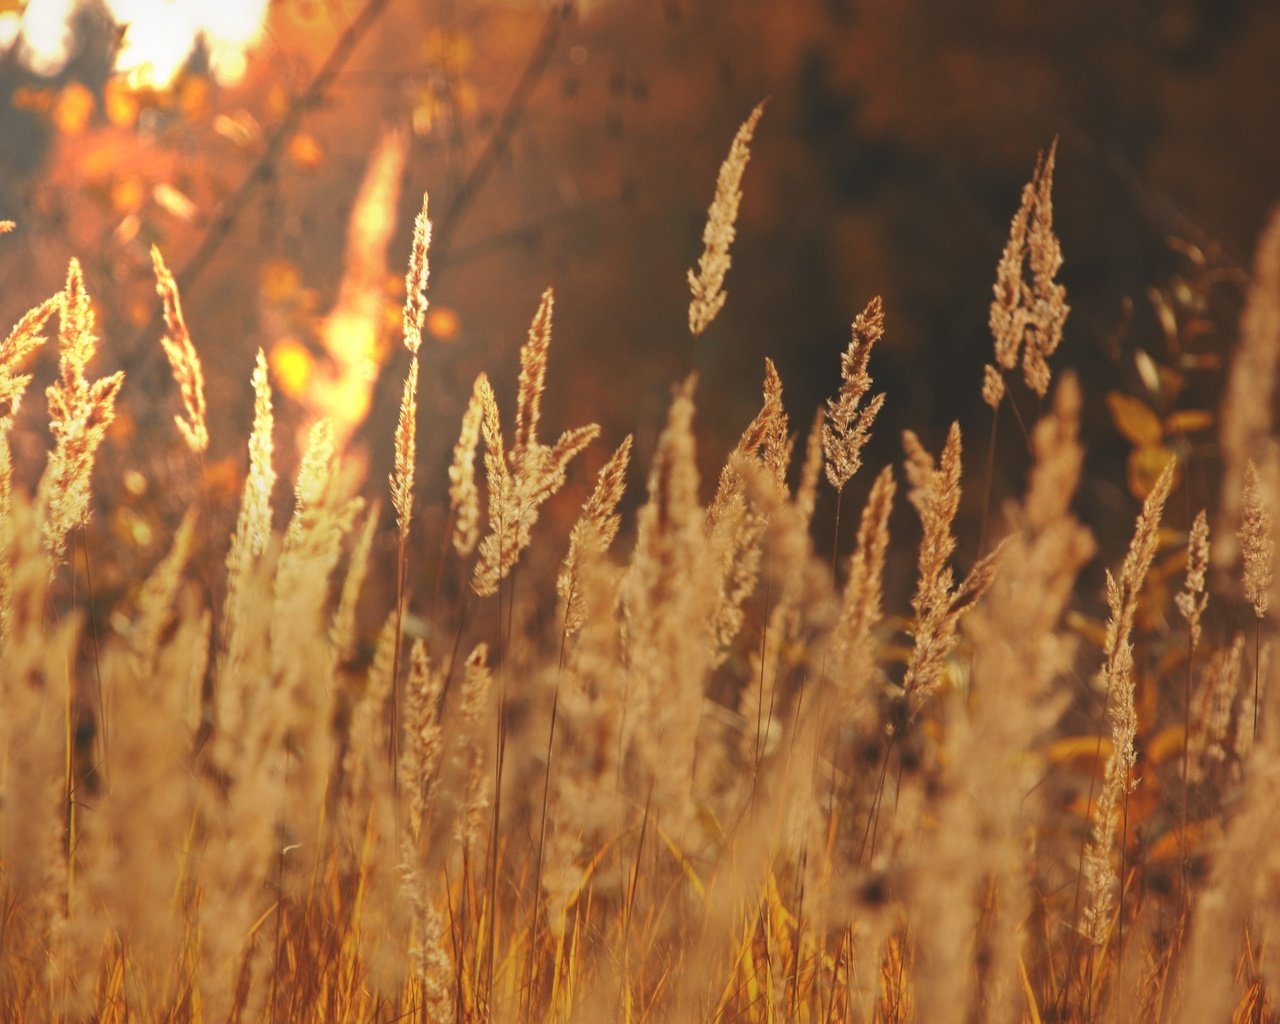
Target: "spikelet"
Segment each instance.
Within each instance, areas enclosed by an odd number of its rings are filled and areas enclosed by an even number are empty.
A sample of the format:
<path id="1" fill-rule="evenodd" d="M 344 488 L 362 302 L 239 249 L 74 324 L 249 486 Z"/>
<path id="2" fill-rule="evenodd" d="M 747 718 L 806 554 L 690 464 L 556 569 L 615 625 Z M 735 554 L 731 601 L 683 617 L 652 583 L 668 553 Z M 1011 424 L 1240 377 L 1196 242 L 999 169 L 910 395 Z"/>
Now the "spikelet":
<path id="1" fill-rule="evenodd" d="M 1103 669 L 1112 742 L 1101 793 L 1093 815 L 1091 839 L 1085 851 L 1084 868 L 1089 899 L 1081 914 L 1080 931 L 1096 945 L 1102 946 L 1108 937 L 1117 877 L 1111 863 L 1122 798 L 1135 784 L 1131 774 L 1136 761 L 1134 746 L 1137 725 L 1133 671 L 1132 630 L 1140 593 L 1157 548 L 1161 515 L 1172 484 L 1175 460 L 1169 460 L 1145 502 L 1118 579 L 1107 571 L 1107 600 L 1110 612 L 1104 648 L 1106 659 Z"/>
<path id="2" fill-rule="evenodd" d="M 868 708 L 871 681 L 875 664 L 874 642 L 875 632 L 883 616 L 883 575 L 889 540 L 888 522 L 896 486 L 891 467 L 885 467 L 874 482 L 862 514 L 855 550 L 851 558 L 833 643 L 836 656 L 844 668 L 834 675 L 839 723 L 859 722 Z"/>
<path id="3" fill-rule="evenodd" d="M 424 192 L 421 210 L 415 219 L 415 227 L 410 259 L 405 281 L 406 295 L 402 316 L 404 344 L 410 353 L 416 355 L 420 348 L 422 332 L 425 326 L 426 314 L 428 304 L 425 296 L 429 274 L 428 254 L 433 226 L 428 217 L 428 194 Z"/>
<path id="4" fill-rule="evenodd" d="M 1190 648 L 1193 653 L 1199 645 L 1201 634 L 1201 619 L 1208 602 L 1208 594 L 1205 590 L 1205 579 L 1208 566 L 1210 545 L 1209 540 L 1209 529 L 1206 512 L 1202 509 L 1195 518 L 1188 539 L 1188 562 L 1184 588 L 1175 598 L 1176 607 L 1188 624 Z"/>
<path id="5" fill-rule="evenodd" d="M 1143 509 L 1136 522 L 1135 531 L 1118 579 L 1107 573 L 1107 600 L 1111 615 L 1107 628 L 1104 648 L 1109 660 L 1123 644 L 1128 643 L 1139 601 L 1139 594 L 1155 554 L 1159 536 L 1159 523 L 1173 480 L 1176 461 L 1170 458 L 1144 502 Z"/>
<path id="6" fill-rule="evenodd" d="M 264 553 L 272 531 L 272 494 L 276 481 L 276 473 L 272 465 L 274 417 L 266 356 L 259 348 L 252 378 L 254 393 L 254 419 L 248 447 L 250 463 L 236 526 L 227 560 L 227 592 L 223 625 L 224 644 L 230 650 L 232 633 L 241 625 L 245 610 L 242 603 L 242 592 L 254 566 Z"/>
<path id="7" fill-rule="evenodd" d="M 1258 241 L 1250 287 L 1240 326 L 1241 341 L 1233 357 L 1220 415 L 1220 445 L 1223 456 L 1221 511 L 1213 553 L 1215 565 L 1224 570 L 1234 565 L 1239 553 L 1239 532 L 1247 459 L 1262 460 L 1273 428 L 1272 408 L 1280 359 L 1280 205 L 1273 209 Z"/>
<path id="8" fill-rule="evenodd" d="M 0 434 L 5 434 L 11 427 L 18 411 L 21 399 L 31 381 L 31 375 L 19 373 L 34 352 L 47 340 L 43 333 L 48 321 L 61 305 L 60 296 L 55 296 L 26 313 L 16 324 L 0 348 Z"/>
<path id="9" fill-rule="evenodd" d="M 1021 350 L 1026 384 L 1042 399 L 1047 392 L 1051 376 L 1047 361 L 1059 345 L 1069 308 L 1065 303 L 1065 288 L 1053 281 L 1062 263 L 1061 249 L 1052 226 L 1052 183 L 1057 143 L 1055 139 L 1047 155 L 1039 155 L 1032 178 L 1023 188 L 1020 205 L 1011 223 L 1009 238 L 998 263 L 988 322 L 994 339 L 995 363 L 1003 373 L 1015 368 Z M 995 367 L 984 367 L 984 400 L 994 408 L 1004 390 L 993 381 Z M 1025 278 L 1029 268 L 1030 282 Z"/>
<path id="10" fill-rule="evenodd" d="M 598 424 L 565 431 L 551 448 L 536 440 L 550 339 L 553 298 L 550 288 L 544 293 L 522 351 L 514 442 L 509 454 L 505 448 L 496 397 L 485 375 L 477 380 L 488 487 L 488 513 L 490 532 L 482 539 L 472 581 L 473 590 L 480 596 L 492 595 L 528 546 L 541 505 L 565 485 L 567 465 L 599 434 Z"/>
<path id="11" fill-rule="evenodd" d="M 401 541 L 407 541 L 412 518 L 413 491 L 416 465 L 416 428 L 417 410 L 418 358 L 414 355 L 404 384 L 395 439 L 394 468 L 389 478 L 392 500 Z"/>
<path id="12" fill-rule="evenodd" d="M 761 541 L 769 522 L 759 505 L 747 499 L 746 478 L 758 467 L 763 468 L 779 492 L 785 491 L 785 476 L 791 453 L 788 418 L 782 400 L 782 382 L 771 359 L 766 359 L 762 407 L 743 433 L 723 468 L 715 495 L 707 513 L 709 566 L 720 592 L 713 620 L 714 668 L 725 661 L 745 619 L 743 606 L 758 582 L 761 559 Z"/>
<path id="13" fill-rule="evenodd" d="M 1242 548 L 1244 593 L 1247 601 L 1252 605 L 1258 619 L 1263 619 L 1269 607 L 1274 565 L 1274 538 L 1273 521 L 1262 495 L 1262 489 L 1257 468 L 1250 458 L 1245 465 L 1242 509 L 1243 515 L 1239 534 Z"/>
<path id="14" fill-rule="evenodd" d="M 951 529 L 960 501 L 961 436 L 958 424 L 952 425 L 938 468 L 911 431 L 904 432 L 904 445 L 907 451 L 906 474 L 910 484 L 909 499 L 920 515 L 924 530 L 919 554 L 918 585 L 911 603 L 916 616 L 912 631 L 914 642 L 902 685 L 910 716 L 914 716 L 939 685 L 961 616 L 991 586 L 1000 552 L 999 548 L 978 561 L 963 582 L 953 590 L 953 574 L 949 563 L 957 544 Z"/>
<path id="15" fill-rule="evenodd" d="M 475 472 L 475 453 L 480 441 L 481 422 L 484 406 L 482 391 L 482 380 L 487 380 L 482 373 L 475 382 L 462 422 L 458 440 L 454 446 L 452 461 L 448 471 L 451 514 L 455 517 L 451 543 L 462 558 L 470 555 L 479 540 L 479 498 Z"/>
<path id="16" fill-rule="evenodd" d="M 460 713 L 463 727 L 466 731 L 466 782 L 461 814 L 455 823 L 455 841 L 469 851 L 483 834 L 488 804 L 486 760 L 485 750 L 477 738 L 478 726 L 488 704 L 492 678 L 487 662 L 487 644 L 481 643 L 476 646 L 468 657 L 465 665 Z"/>
<path id="17" fill-rule="evenodd" d="M 121 371 L 91 383 L 85 377 L 86 367 L 96 352 L 97 339 L 94 333 L 94 317 L 78 260 L 71 259 L 60 309 L 60 380 L 47 389 L 51 429 L 56 443 L 39 485 L 40 504 L 44 510 L 44 537 L 55 566 L 65 556 L 67 534 L 88 522 L 90 514 L 90 481 L 97 450 L 115 416 L 115 401 L 124 379 Z"/>
<path id="18" fill-rule="evenodd" d="M 621 520 L 615 512 L 624 492 L 633 439 L 629 434 L 599 472 L 596 485 L 571 533 L 569 547 L 557 580 L 557 592 L 565 603 L 565 636 L 573 636 L 583 625 L 583 599 L 579 589 L 582 560 L 604 553 L 617 535 Z"/>
<path id="19" fill-rule="evenodd" d="M 528 332 L 528 338 L 520 353 L 521 368 L 518 382 L 516 422 L 512 450 L 512 460 L 519 460 L 525 452 L 537 444 L 537 432 L 546 377 L 554 309 L 554 297 L 552 289 L 548 288 L 543 293 Z"/>
<path id="20" fill-rule="evenodd" d="M 444 677 L 431 666 L 424 641 L 416 639 L 412 645 L 409 676 L 405 685 L 406 700 L 405 743 L 401 756 L 400 776 L 409 799 L 409 839 L 415 846 L 422 840 L 422 826 L 427 814 L 443 748 L 441 728 L 438 719 L 438 705 L 443 689 Z"/>
<path id="21" fill-rule="evenodd" d="M 854 321 L 852 327 L 852 339 L 841 360 L 842 384 L 838 398 L 827 401 L 828 413 L 823 429 L 823 446 L 826 462 L 827 480 L 840 492 L 861 466 L 861 451 L 869 439 L 872 425 L 885 400 L 884 394 L 876 395 L 864 407 L 860 406 L 872 383 L 868 370 L 869 359 L 873 345 L 883 336 L 884 326 L 883 302 L 879 297 L 874 297 Z"/>
<path id="22" fill-rule="evenodd" d="M 193 453 L 200 454 L 207 449 L 209 442 L 206 420 L 203 368 L 184 320 L 177 283 L 165 263 L 158 246 L 152 245 L 151 252 L 157 292 L 162 301 L 165 322 L 168 334 L 161 339 L 161 344 L 170 364 L 175 381 L 178 385 L 187 418 L 175 415 L 175 424 L 188 447 Z"/>
<path id="23" fill-rule="evenodd" d="M 719 172 L 715 194 L 703 234 L 704 252 L 700 259 L 697 273 L 690 269 L 687 276 L 692 296 L 689 309 L 689 329 L 694 338 L 699 337 L 720 311 L 726 300 L 723 283 L 731 262 L 730 249 L 736 233 L 735 225 L 742 194 L 739 187 L 750 155 L 749 145 L 764 108 L 763 100 L 755 108 L 739 129 Z"/>
<path id="24" fill-rule="evenodd" d="M 984 367 L 984 375 L 982 389 L 982 397 L 984 402 L 993 409 L 998 407 L 1005 393 L 1004 377 L 996 367 L 987 363 Z"/>

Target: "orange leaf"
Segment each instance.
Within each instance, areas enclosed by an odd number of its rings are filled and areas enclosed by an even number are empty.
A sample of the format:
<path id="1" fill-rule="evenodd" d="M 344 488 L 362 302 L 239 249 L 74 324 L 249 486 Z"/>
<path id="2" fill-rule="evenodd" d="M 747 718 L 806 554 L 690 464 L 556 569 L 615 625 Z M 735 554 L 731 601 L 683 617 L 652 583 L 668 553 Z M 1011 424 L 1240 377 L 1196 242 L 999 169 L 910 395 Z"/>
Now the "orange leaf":
<path id="1" fill-rule="evenodd" d="M 1167 433 L 1192 433 L 1210 428 L 1214 422 L 1214 414 L 1207 410 L 1179 410 L 1167 417 L 1164 426 Z"/>
<path id="2" fill-rule="evenodd" d="M 1048 760 L 1052 763 L 1062 763 L 1070 761 L 1083 760 L 1087 761 L 1095 759 L 1104 760 L 1110 756 L 1113 744 L 1109 737 L 1087 736 L 1074 736 L 1057 740 L 1049 746 L 1047 753 Z"/>
<path id="3" fill-rule="evenodd" d="M 1156 766 L 1175 756 L 1181 757 L 1185 727 L 1180 724 L 1166 727 L 1150 738 L 1145 747 L 1145 755 L 1147 760 Z"/>
<path id="4" fill-rule="evenodd" d="M 310 133 L 298 133 L 292 137 L 288 145 L 288 156 L 298 166 L 308 169 L 313 169 L 323 162 L 325 155 L 320 143 Z"/>
<path id="5" fill-rule="evenodd" d="M 1133 444 L 1140 447 L 1158 444 L 1163 436 L 1163 430 L 1158 416 L 1144 403 L 1137 399 L 1119 392 L 1113 391 L 1107 394 L 1106 398 L 1113 422 L 1119 432 Z"/>

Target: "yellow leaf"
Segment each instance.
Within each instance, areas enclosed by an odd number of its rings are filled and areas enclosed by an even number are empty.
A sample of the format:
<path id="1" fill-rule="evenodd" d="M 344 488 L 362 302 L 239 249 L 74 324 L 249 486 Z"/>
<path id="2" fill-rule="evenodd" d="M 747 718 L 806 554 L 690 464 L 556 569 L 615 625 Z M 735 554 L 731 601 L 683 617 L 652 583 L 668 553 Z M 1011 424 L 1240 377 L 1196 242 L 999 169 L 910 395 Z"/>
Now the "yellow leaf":
<path id="1" fill-rule="evenodd" d="M 1183 725 L 1172 725 L 1161 730 L 1148 741 L 1145 747 L 1146 759 L 1157 766 L 1175 756 L 1181 757 L 1185 729 Z"/>
<path id="2" fill-rule="evenodd" d="M 1212 412 L 1207 410 L 1179 410 L 1167 417 L 1164 425 L 1167 433 L 1192 433 L 1210 428 L 1214 422 L 1214 416 Z"/>
<path id="3" fill-rule="evenodd" d="M 1048 760 L 1052 763 L 1062 763 L 1079 760 L 1107 759 L 1112 751 L 1112 743 L 1109 737 L 1089 736 L 1075 736 L 1060 739 L 1051 744 L 1047 751 Z"/>
<path id="4" fill-rule="evenodd" d="M 1144 403 L 1137 399 L 1119 392 L 1113 391 L 1107 394 L 1106 398 L 1113 422 L 1119 432 L 1133 444 L 1140 447 L 1158 444 L 1164 435 L 1159 417 Z"/>
<path id="5" fill-rule="evenodd" d="M 139 111 L 139 104 L 135 93 L 129 89 L 123 76 L 114 76 L 104 85 L 103 100 L 105 114 L 113 126 L 124 129 L 132 128 L 136 121 Z"/>
<path id="6" fill-rule="evenodd" d="M 302 343 L 291 337 L 286 337 L 276 344 L 270 355 L 270 361 L 272 373 L 282 392 L 290 398 L 298 399 L 305 393 L 313 376 L 315 364 L 312 355 Z"/>

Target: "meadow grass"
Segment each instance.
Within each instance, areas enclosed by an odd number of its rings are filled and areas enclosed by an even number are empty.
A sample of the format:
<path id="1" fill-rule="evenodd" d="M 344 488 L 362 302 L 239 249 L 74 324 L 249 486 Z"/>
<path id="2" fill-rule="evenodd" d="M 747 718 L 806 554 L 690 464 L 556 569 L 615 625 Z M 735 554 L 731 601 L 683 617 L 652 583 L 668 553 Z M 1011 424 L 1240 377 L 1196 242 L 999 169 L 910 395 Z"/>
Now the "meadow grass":
<path id="1" fill-rule="evenodd" d="M 872 393 L 875 346 L 893 323 L 878 297 L 855 320 L 828 406 L 793 428 L 773 362 L 765 363 L 761 401 L 705 500 L 696 455 L 697 378 L 675 382 L 634 524 L 617 513 L 630 481 L 632 437 L 618 437 L 570 534 L 533 527 L 601 429 L 593 423 L 542 439 L 542 396 L 552 361 L 554 295 L 546 290 L 533 315 L 510 421 L 486 375 L 477 377 L 448 472 L 444 534 L 422 541 L 414 511 L 444 496 L 444 480 L 416 487 L 419 353 L 426 309 L 431 226 L 425 196 L 409 262 L 403 325 L 410 360 L 393 447 L 390 529 L 324 420 L 311 427 L 287 512 L 277 496 L 272 385 L 261 351 L 251 377 L 255 398 L 237 526 L 224 542 L 200 529 L 197 507 L 176 526 L 168 551 L 101 624 L 67 581 L 94 505 L 94 461 L 114 419 L 122 375 L 92 378 L 97 342 L 86 280 L 73 260 L 63 292 L 27 313 L 0 348 L 0 1016 L 7 1020 L 342 1021 L 1265 1021 L 1280 979 L 1272 943 L 1280 904 L 1280 741 L 1269 653 L 1277 461 L 1270 413 L 1280 341 L 1280 215 L 1264 230 L 1211 468 L 1222 481 L 1220 506 L 1177 525 L 1168 507 L 1184 466 L 1162 460 L 1145 479 L 1128 549 L 1106 572 L 1106 622 L 1090 620 L 1078 578 L 1097 548 L 1073 509 L 1083 470 L 1080 383 L 1050 369 L 1069 314 L 1051 208 L 1055 146 L 1037 160 L 997 265 L 990 312 L 994 358 L 974 387 L 992 409 L 990 453 L 1004 405 L 1028 407 L 1025 491 L 992 508 L 992 465 L 967 467 L 958 423 L 936 455 L 907 431 L 902 465 L 863 469 L 864 449 L 888 395 Z M 762 105 L 739 130 L 718 179 L 698 270 L 689 270 L 691 345 L 724 307 L 740 189 Z M 158 250 L 152 253 L 181 413 L 175 427 L 196 460 L 210 443 L 203 375 L 174 280 Z M 47 391 L 53 446 L 33 492 L 16 485 L 9 445 L 31 377 L 24 369 L 56 319 L 59 372 Z M 910 607 L 886 608 L 891 512 L 903 496 L 921 521 Z M 956 536 L 962 486 L 982 480 L 981 537 Z M 824 478 L 834 493 L 836 538 L 816 536 L 812 521 Z M 855 527 L 839 511 L 851 478 L 875 473 Z M 430 573 L 437 549 L 447 561 L 429 602 L 407 580 Z M 853 554 L 833 565 L 841 530 L 855 536 Z M 625 527 L 630 553 L 611 550 Z"/>

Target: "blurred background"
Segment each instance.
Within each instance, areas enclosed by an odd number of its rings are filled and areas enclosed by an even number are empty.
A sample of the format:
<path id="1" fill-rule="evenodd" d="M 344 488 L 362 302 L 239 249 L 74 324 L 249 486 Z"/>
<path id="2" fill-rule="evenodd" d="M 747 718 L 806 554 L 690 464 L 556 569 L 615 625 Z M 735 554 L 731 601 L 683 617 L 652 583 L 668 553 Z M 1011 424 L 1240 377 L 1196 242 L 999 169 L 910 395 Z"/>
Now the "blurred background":
<path id="1" fill-rule="evenodd" d="M 1188 506 L 1213 476 L 1203 413 L 1213 412 L 1259 226 L 1280 191 L 1280 3 L 1234 0 L 1036 3 L 1025 0 L 598 0 L 568 4 L 511 0 L 13 0 L 0 3 L 0 212 L 19 227 L 0 243 L 0 313 L 7 324 L 60 287 L 70 255 L 82 259 L 105 341 L 98 369 L 129 371 L 102 474 L 120 492 L 101 528 L 126 532 L 144 559 L 166 538 L 142 509 L 200 500 L 231 517 L 252 410 L 248 380 L 257 347 L 269 354 L 285 423 L 332 414 L 368 460 L 372 482 L 385 479 L 405 358 L 398 319 L 412 223 L 426 190 L 435 224 L 419 436 L 426 530 L 444 493 L 447 460 L 475 373 L 489 371 L 510 414 L 520 345 L 543 288 L 557 290 L 546 432 L 599 420 L 604 439 L 577 470 L 560 515 L 571 515 L 612 446 L 635 431 L 638 467 L 646 466 L 674 382 L 696 368 L 704 465 L 711 474 L 756 409 L 765 355 L 778 362 L 796 431 L 836 389 L 850 322 L 874 294 L 884 295 L 888 328 L 870 369 L 889 397 L 867 460 L 872 467 L 901 458 L 900 429 L 911 426 L 935 452 L 951 419 L 965 423 L 968 499 L 981 489 L 990 417 L 979 396 L 994 268 L 1037 153 L 1059 138 L 1054 199 L 1071 314 L 1054 369 L 1075 368 L 1087 382 L 1089 452 L 1106 477 L 1081 495 L 1082 514 L 1097 531 L 1126 535 L 1144 471 L 1170 449 L 1185 455 Z M 737 127 L 761 98 L 770 98 L 752 148 L 724 312 L 692 350 L 686 324 L 685 270 L 696 262 L 717 171 Z M 204 466 L 192 467 L 170 423 L 179 405 L 163 356 L 149 249 L 156 243 L 177 275 L 191 332 L 207 366 L 212 446 Z M 994 470 L 996 499 L 1020 487 L 1027 445 L 1005 416 Z M 48 443 L 35 388 L 19 428 L 18 455 L 33 476 Z M 966 506 L 964 556 L 976 553 L 975 508 Z M 1035 400 L 1020 384 L 1014 394 L 1029 421 Z M 47 350 L 36 370 L 47 383 L 57 353 Z M 862 473 L 847 496 L 858 503 L 873 474 Z M 283 430 L 282 461 L 293 461 L 293 432 Z M 643 470 L 633 470 L 633 501 L 642 493 Z"/>

